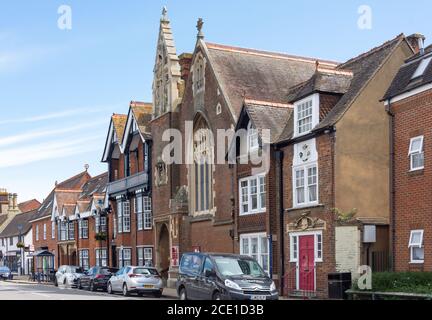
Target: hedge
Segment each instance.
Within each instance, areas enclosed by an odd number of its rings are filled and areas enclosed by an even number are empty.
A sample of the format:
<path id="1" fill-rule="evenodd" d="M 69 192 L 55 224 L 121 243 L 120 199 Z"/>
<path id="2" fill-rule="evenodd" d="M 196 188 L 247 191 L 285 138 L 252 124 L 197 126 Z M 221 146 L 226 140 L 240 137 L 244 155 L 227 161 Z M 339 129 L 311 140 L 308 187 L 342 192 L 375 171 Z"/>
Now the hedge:
<path id="1" fill-rule="evenodd" d="M 409 293 L 428 294 L 432 294 L 432 272 L 403 272 L 401 273 L 374 273 L 372 277 L 373 281 L 372 286 L 374 292 L 392 292 Z M 357 284 L 355 282 L 354 289 L 358 290 Z"/>

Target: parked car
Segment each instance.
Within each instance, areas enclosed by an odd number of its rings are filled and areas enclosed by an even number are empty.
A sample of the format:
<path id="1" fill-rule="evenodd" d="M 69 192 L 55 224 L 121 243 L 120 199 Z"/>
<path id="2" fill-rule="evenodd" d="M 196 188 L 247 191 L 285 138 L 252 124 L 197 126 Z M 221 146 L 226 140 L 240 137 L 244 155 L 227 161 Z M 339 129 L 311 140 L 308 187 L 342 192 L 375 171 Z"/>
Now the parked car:
<path id="1" fill-rule="evenodd" d="M 13 279 L 13 275 L 11 271 L 8 267 L 4 266 L 5 267 L 0 267 L 0 279 L 5 280 L 11 280 Z"/>
<path id="2" fill-rule="evenodd" d="M 84 275 L 79 278 L 78 283 L 78 289 L 86 289 L 91 291 L 102 290 L 107 291 L 108 281 L 114 274 L 118 272 L 118 269 L 106 267 L 92 267 L 89 271 L 84 273 Z"/>
<path id="3" fill-rule="evenodd" d="M 211 254 L 189 253 L 183 255 L 181 260 L 178 280 L 176 286 L 178 296 L 182 300 L 279 300 L 278 292 L 274 283 L 261 267 L 255 259 L 243 256 L 226 254 Z"/>
<path id="4" fill-rule="evenodd" d="M 78 287 L 78 280 L 83 276 L 84 272 L 82 268 L 77 266 L 61 266 L 55 275 L 55 286 L 58 286 L 60 284 L 67 286 L 67 287 L 76 288 Z"/>
<path id="5" fill-rule="evenodd" d="M 112 294 L 116 292 L 122 292 L 124 296 L 128 296 L 132 293 L 136 293 L 141 296 L 145 294 L 151 294 L 158 298 L 162 296 L 164 287 L 163 286 L 163 282 L 161 277 L 156 269 L 151 267 L 125 267 L 121 269 L 114 275 L 111 278 L 108 282 L 108 293 Z"/>

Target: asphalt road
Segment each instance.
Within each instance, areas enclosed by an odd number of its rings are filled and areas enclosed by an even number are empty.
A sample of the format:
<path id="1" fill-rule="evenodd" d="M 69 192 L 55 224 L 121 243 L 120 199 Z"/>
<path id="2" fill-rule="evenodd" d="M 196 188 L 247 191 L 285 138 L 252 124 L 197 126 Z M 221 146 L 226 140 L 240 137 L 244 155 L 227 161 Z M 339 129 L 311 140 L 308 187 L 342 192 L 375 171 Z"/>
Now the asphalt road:
<path id="1" fill-rule="evenodd" d="M 103 300 L 171 300 L 174 298 L 165 296 L 160 299 L 156 299 L 153 297 L 137 297 L 139 296 L 124 297 L 120 294 L 115 295 L 111 295 L 101 292 L 92 292 L 62 287 L 58 287 L 34 284 L 19 284 L 11 282 L 6 282 L 0 281 L 0 300 L 34 300 L 38 301 L 49 300 L 67 301 L 74 300 L 82 301 Z"/>

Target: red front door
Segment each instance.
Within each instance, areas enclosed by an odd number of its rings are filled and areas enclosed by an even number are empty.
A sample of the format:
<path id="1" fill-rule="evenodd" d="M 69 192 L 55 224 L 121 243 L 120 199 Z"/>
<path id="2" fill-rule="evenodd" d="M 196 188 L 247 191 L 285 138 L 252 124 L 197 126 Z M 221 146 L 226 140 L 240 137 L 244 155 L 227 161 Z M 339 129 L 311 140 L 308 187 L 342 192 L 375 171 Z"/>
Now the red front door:
<path id="1" fill-rule="evenodd" d="M 299 239 L 299 290 L 312 292 L 315 291 L 315 249 L 314 244 L 315 238 L 312 234 L 311 236 L 300 236 Z"/>

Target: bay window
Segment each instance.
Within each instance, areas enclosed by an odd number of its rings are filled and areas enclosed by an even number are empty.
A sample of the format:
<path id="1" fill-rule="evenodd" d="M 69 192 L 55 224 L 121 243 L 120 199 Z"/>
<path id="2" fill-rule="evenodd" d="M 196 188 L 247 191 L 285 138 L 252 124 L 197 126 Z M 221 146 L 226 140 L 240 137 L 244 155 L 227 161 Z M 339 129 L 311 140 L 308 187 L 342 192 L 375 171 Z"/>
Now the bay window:
<path id="1" fill-rule="evenodd" d="M 264 271 L 268 274 L 270 273 L 269 248 L 269 241 L 267 236 L 264 232 L 263 234 L 253 234 L 241 235 L 240 238 L 241 245 L 240 246 L 240 254 L 242 255 L 249 256 L 253 258 L 260 264 Z"/>
<path id="2" fill-rule="evenodd" d="M 409 244 L 411 260 L 411 263 L 420 263 L 420 264 L 424 263 L 424 230 L 413 230 L 415 231 L 411 231 L 411 234 Z"/>
<path id="3" fill-rule="evenodd" d="M 266 187 L 265 176 L 261 175 L 246 178 L 239 181 L 240 208 L 240 215 L 245 215 L 265 212 L 266 208 Z"/>

